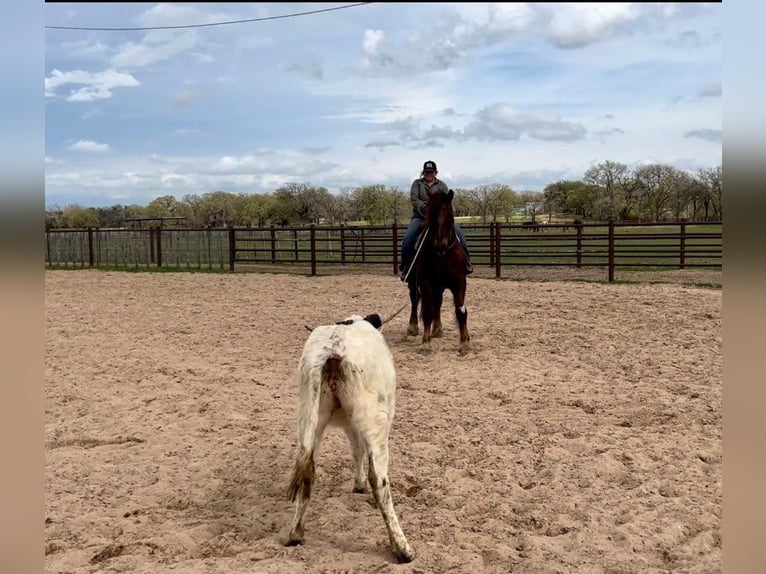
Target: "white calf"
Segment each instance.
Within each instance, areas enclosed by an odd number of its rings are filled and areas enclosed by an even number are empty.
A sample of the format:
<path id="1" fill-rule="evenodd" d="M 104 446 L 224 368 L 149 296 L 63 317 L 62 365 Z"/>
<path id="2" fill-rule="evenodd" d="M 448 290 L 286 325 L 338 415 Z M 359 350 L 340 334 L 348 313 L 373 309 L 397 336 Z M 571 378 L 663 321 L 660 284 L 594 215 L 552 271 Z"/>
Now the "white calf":
<path id="1" fill-rule="evenodd" d="M 354 492 L 364 492 L 368 478 L 375 501 L 385 522 L 394 556 L 399 563 L 413 560 L 413 553 L 401 529 L 393 505 L 388 474 L 388 439 L 395 408 L 396 372 L 391 352 L 380 330 L 384 321 L 377 315 L 354 316 L 338 324 L 314 328 L 305 344 L 298 368 L 299 391 L 298 428 L 299 451 L 288 491 L 289 498 L 297 503 L 286 546 L 303 543 L 304 531 L 303 517 L 310 498 L 315 469 L 313 456 L 319 445 L 327 424 L 343 427 L 350 441 L 355 465 Z M 369 472 L 365 478 L 365 465 Z"/>

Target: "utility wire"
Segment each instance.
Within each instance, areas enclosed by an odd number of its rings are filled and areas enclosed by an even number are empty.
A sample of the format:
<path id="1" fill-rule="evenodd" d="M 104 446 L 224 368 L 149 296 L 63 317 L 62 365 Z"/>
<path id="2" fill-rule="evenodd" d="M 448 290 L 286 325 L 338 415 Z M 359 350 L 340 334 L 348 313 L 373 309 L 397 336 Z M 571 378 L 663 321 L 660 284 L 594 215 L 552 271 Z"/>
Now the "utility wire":
<path id="1" fill-rule="evenodd" d="M 168 26 L 144 27 L 80 27 L 58 26 L 50 26 L 46 25 L 45 28 L 51 29 L 70 30 L 101 31 L 143 31 L 193 28 L 207 27 L 232 24 L 246 23 L 288 18 L 344 9 L 374 3 L 372 2 L 363 2 L 337 7 L 283 15 L 258 18 L 200 24 Z"/>

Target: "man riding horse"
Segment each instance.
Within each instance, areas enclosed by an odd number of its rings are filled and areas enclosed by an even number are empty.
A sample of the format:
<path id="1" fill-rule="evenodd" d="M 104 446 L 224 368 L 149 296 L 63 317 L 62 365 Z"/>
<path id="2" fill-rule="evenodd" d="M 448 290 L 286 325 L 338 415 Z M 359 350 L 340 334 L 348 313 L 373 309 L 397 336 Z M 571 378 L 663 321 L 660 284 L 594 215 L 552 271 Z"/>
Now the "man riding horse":
<path id="1" fill-rule="evenodd" d="M 424 219 L 425 213 L 432 194 L 437 191 L 448 193 L 449 189 L 447 185 L 436 177 L 438 171 L 435 162 L 429 160 L 424 163 L 421 177 L 412 182 L 410 196 L 413 208 L 411 220 L 403 238 L 400 268 L 402 282 L 406 279 L 409 269 L 413 262 L 413 254 L 421 223 Z M 461 228 L 455 223 L 455 229 L 466 256 L 466 275 L 471 274 L 473 270 L 464 234 Z"/>

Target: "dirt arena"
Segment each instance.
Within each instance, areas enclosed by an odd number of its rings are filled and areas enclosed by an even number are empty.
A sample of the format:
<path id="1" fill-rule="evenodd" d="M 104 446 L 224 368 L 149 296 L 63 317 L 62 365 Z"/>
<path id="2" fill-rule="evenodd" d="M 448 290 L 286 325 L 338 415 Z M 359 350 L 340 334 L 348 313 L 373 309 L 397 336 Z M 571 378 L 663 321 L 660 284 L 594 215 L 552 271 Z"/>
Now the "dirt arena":
<path id="1" fill-rule="evenodd" d="M 377 274 L 312 277 L 270 274 L 142 273 L 71 270 L 46 272 L 45 457 L 46 461 L 45 570 L 50 573 L 123 572 L 243 573 L 400 572 L 425 573 L 586 573 L 717 572 L 721 571 L 722 459 L 722 290 L 679 284 L 623 284 L 470 278 L 467 299 L 473 353 L 459 357 L 451 306 L 446 306 L 445 338 L 434 340 L 434 353 L 426 358 L 417 353 L 420 338 L 404 338 L 408 314 L 402 313 L 384 328 L 399 374 L 396 415 L 390 441 L 390 475 L 395 508 L 416 557 L 411 564 L 393 564 L 384 523 L 369 494 L 353 494 L 351 453 L 342 431 L 330 428 L 317 455 L 317 480 L 307 514 L 304 546 L 282 546 L 293 509 L 285 494 L 296 451 L 296 365 L 310 325 L 332 322 L 353 313 L 390 312 L 407 297 L 397 277 Z"/>

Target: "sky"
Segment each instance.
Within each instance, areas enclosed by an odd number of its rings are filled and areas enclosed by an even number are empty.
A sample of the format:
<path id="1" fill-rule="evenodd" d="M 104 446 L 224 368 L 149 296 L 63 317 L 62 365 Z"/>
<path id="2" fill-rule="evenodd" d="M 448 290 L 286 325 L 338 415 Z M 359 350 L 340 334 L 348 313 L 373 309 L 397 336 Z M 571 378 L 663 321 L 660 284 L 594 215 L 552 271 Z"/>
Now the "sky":
<path id="1" fill-rule="evenodd" d="M 177 27 L 168 29 L 104 31 L 45 29 L 45 207 L 146 204 L 158 196 L 200 194 L 221 190 L 236 193 L 270 193 L 286 183 L 308 183 L 335 191 L 378 183 L 407 190 L 427 159 L 437 162 L 439 178 L 455 189 L 502 182 L 517 191 L 538 191 L 561 179 L 581 179 L 589 167 L 609 160 L 635 167 L 649 163 L 665 163 L 690 172 L 722 165 L 722 3 L 436 3 L 233 3 L 118 3 L 112 4 L 46 3 L 45 26 L 113 28 Z M 209 26 L 181 27 L 262 18 L 273 19 Z"/>

